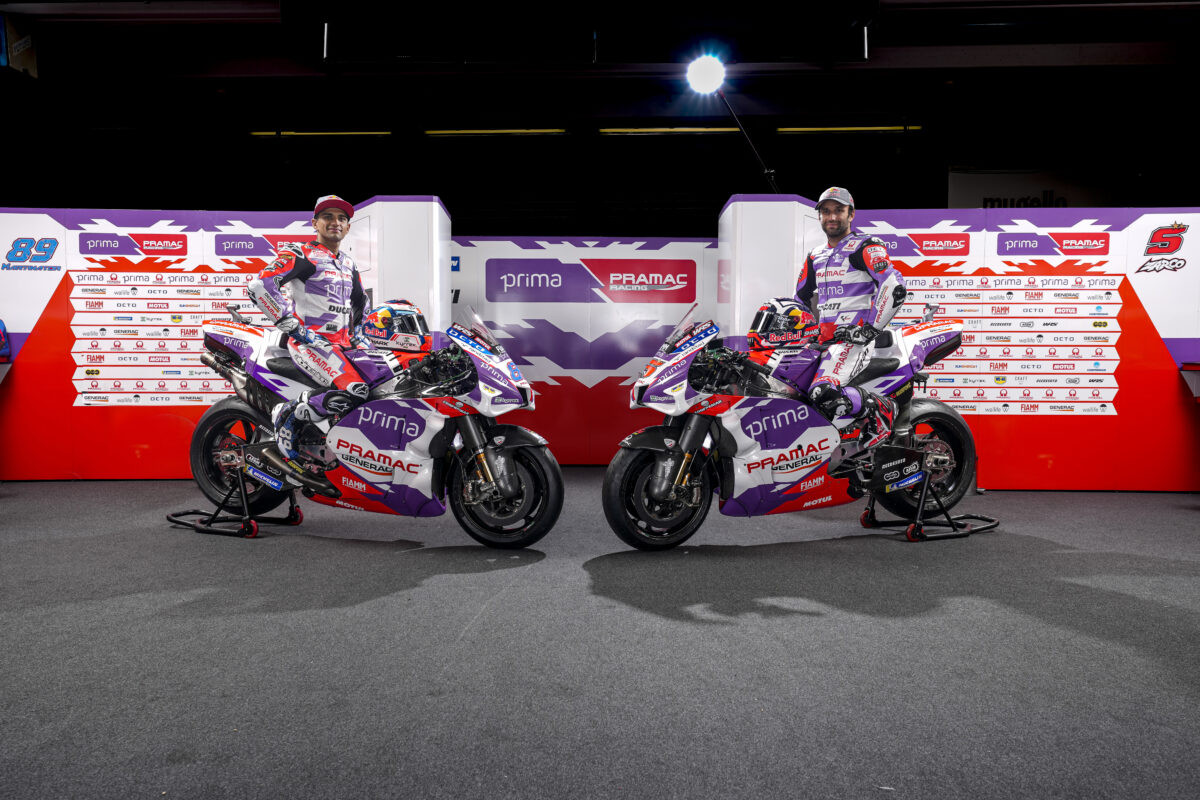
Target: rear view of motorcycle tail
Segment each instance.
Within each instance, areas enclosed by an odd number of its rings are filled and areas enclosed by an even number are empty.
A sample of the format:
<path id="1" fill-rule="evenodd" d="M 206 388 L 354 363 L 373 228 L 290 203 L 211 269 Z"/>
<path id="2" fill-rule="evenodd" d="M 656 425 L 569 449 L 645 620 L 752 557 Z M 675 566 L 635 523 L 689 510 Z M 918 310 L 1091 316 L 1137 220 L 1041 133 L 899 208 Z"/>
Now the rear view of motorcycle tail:
<path id="1" fill-rule="evenodd" d="M 238 396 L 218 402 L 201 420 L 192 438 L 191 463 L 198 485 L 209 500 L 231 511 L 246 507 L 248 514 L 262 513 L 288 500 L 297 489 L 315 502 L 336 507 L 407 516 L 438 516 L 448 506 L 468 535 L 491 548 L 527 547 L 548 534 L 560 514 L 563 498 L 561 471 L 544 438 L 520 426 L 498 424 L 495 418 L 507 411 L 534 407 L 533 389 L 473 309 L 466 309 L 470 319 L 447 328 L 448 346 L 402 363 L 383 350 L 358 349 L 349 352 L 372 382 L 367 401 L 318 425 L 305 425 L 299 433 L 296 459 L 283 460 L 274 446 L 268 411 L 279 402 L 296 398 L 316 384 L 287 358 L 277 331 L 240 320 L 206 322 L 203 362 L 228 379 Z M 230 488 L 244 483 L 248 503 L 230 497 Z"/>

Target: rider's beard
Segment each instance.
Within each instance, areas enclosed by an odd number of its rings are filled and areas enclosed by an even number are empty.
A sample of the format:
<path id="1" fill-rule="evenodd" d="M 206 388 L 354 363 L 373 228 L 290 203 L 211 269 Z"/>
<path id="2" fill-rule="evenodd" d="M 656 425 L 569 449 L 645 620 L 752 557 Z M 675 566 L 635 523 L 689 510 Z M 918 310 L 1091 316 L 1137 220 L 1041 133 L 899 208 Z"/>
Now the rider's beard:
<path id="1" fill-rule="evenodd" d="M 845 236 L 849 231 L 849 221 L 836 221 L 832 220 L 824 225 L 827 238 L 833 239 Z"/>

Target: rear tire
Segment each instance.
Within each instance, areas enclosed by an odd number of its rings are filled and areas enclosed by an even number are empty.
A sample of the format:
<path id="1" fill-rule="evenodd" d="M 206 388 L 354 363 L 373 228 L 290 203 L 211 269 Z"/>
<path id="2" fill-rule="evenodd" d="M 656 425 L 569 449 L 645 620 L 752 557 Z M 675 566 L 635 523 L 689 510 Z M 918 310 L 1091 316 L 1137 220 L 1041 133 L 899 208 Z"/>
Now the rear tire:
<path id="1" fill-rule="evenodd" d="M 936 491 L 946 509 L 951 509 L 964 498 L 974 481 L 976 465 L 976 453 L 973 437 L 967 423 L 958 412 L 940 401 L 929 398 L 919 398 L 912 402 L 910 413 L 913 442 L 907 443 L 897 441 L 892 444 L 914 447 L 925 452 L 927 460 L 930 456 L 943 460 L 948 457 L 950 463 L 926 469 L 930 474 L 930 489 Z M 921 488 L 919 483 L 913 487 L 892 493 L 877 493 L 876 498 L 878 504 L 897 516 L 910 521 L 916 517 Z M 937 502 L 927 494 L 924 511 L 938 513 Z"/>
<path id="2" fill-rule="evenodd" d="M 200 419 L 192 436 L 189 455 L 191 471 L 202 493 L 214 504 L 227 511 L 239 514 L 243 511 L 239 493 L 235 490 L 227 503 L 221 503 L 237 483 L 238 466 L 220 464 L 220 454 L 235 451 L 238 445 L 258 442 L 271 436 L 269 424 L 259 412 L 237 397 L 229 397 L 211 406 Z M 247 504 L 250 514 L 256 516 L 266 514 L 288 500 L 289 491 L 276 491 L 246 475 L 243 475 L 247 492 Z"/>
<path id="3" fill-rule="evenodd" d="M 681 500 L 656 502 L 647 494 L 647 486 L 655 464 L 654 451 L 621 448 L 607 469 L 602 491 L 602 504 L 606 518 L 615 534 L 628 545 L 643 550 L 664 550 L 677 546 L 692 536 L 704 521 L 711 505 L 713 490 L 709 470 L 704 468 L 690 498 L 691 505 Z"/>
<path id="4" fill-rule="evenodd" d="M 465 531 L 476 541 L 493 548 L 512 549 L 528 547 L 544 537 L 553 527 L 561 511 L 564 494 L 561 469 L 547 447 L 519 447 L 510 452 L 514 467 L 522 491 L 515 499 L 471 504 L 464 503 L 464 476 L 458 463 L 451 467 L 447 492 L 452 512 Z"/>

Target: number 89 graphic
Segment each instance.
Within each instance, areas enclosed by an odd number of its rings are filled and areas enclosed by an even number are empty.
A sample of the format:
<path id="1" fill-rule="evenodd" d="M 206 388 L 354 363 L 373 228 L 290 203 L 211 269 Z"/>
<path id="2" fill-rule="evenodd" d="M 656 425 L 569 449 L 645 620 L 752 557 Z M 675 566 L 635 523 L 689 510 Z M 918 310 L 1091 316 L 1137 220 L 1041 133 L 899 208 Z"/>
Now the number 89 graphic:
<path id="1" fill-rule="evenodd" d="M 5 260 L 12 263 L 19 263 L 27 261 L 34 263 L 45 263 L 52 258 L 59 244 L 57 239 L 51 238 L 44 238 L 37 240 L 30 238 L 18 238 L 13 240 L 11 248 L 5 256 Z"/>

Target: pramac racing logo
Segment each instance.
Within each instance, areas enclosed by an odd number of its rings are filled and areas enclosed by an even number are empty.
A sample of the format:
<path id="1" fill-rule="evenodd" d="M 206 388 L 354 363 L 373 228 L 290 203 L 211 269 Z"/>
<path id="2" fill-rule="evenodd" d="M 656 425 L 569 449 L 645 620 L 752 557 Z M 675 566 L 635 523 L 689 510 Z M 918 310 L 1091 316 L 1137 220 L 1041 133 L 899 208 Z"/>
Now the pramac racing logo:
<path id="1" fill-rule="evenodd" d="M 689 259 L 591 259 L 582 259 L 583 265 L 601 281 L 600 291 L 612 301 L 624 303 L 676 303 L 693 302 L 696 297 L 696 262 Z"/>
<path id="2" fill-rule="evenodd" d="M 970 251 L 970 236 L 967 232 L 960 233 L 908 233 L 909 238 L 913 240 L 922 255 L 929 256 L 955 256 L 968 255 Z"/>
<path id="3" fill-rule="evenodd" d="M 1173 256 L 1182 248 L 1183 236 L 1190 227 L 1186 224 L 1175 222 L 1169 225 L 1159 227 L 1152 232 L 1143 255 L 1151 257 L 1135 271 L 1140 272 L 1178 271 L 1186 266 L 1186 259 Z"/>

